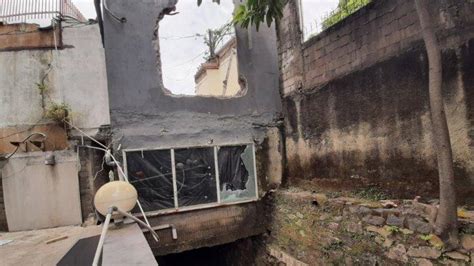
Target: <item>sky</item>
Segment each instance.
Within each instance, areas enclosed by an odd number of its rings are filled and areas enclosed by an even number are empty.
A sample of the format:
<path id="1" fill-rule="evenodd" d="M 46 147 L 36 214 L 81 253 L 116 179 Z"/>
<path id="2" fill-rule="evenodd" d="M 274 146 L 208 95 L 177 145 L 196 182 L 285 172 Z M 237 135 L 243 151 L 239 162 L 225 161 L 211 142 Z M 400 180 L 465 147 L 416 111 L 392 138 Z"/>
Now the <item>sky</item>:
<path id="1" fill-rule="evenodd" d="M 339 0 L 301 0 L 302 9 L 303 25 L 304 40 L 307 40 L 310 36 L 321 32 L 321 23 L 325 17 L 332 11 L 336 9 L 338 4 Z"/>
<path id="2" fill-rule="evenodd" d="M 204 62 L 203 56 L 207 49 L 202 37 L 196 35 L 205 33 L 208 28 L 215 28 L 228 22 L 232 17 L 233 8 L 232 0 L 222 0 L 220 5 L 214 3 L 210 0 L 203 0 L 202 6 L 198 7 L 195 0 L 179 0 L 177 6 L 178 15 L 172 16 L 166 16 L 160 23 L 159 35 L 160 39 L 160 50 L 162 61 L 163 83 L 167 89 L 176 94 L 182 94 L 193 95 L 195 91 L 194 75 L 200 64 Z M 302 10 L 304 39 L 321 31 L 321 22 L 324 16 L 336 8 L 339 0 L 301 0 Z M 86 18 L 96 19 L 95 10 L 93 0 L 71 0 Z"/>
<path id="3" fill-rule="evenodd" d="M 94 19 L 96 18 L 96 14 L 93 0 L 72 0 L 73 4 L 78 8 L 85 17 L 87 19 L 91 18 Z"/>

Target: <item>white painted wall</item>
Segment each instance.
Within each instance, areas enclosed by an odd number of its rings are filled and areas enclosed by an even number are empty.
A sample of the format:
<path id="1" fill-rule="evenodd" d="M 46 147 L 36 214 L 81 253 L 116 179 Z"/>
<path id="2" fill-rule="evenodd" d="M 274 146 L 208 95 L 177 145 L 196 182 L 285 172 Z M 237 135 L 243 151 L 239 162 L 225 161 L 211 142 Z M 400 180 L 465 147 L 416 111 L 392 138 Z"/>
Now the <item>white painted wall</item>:
<path id="1" fill-rule="evenodd" d="M 43 116 L 40 93 L 36 85 L 48 70 L 51 63 L 51 69 L 45 81 L 49 91 L 45 101 L 65 102 L 71 107 L 74 125 L 86 129 L 90 132 L 102 125 L 110 123 L 106 73 L 104 50 L 102 46 L 98 25 L 63 28 L 63 38 L 64 50 L 29 50 L 0 52 L 0 127 L 7 127 L 21 125 L 31 125 L 37 123 Z"/>
<path id="2" fill-rule="evenodd" d="M 56 226 L 75 225 L 82 223 L 78 173 L 78 164 L 76 152 L 70 151 L 55 151 L 56 164 L 52 166 L 44 164 L 45 153 L 41 152 L 20 153 L 10 158 L 8 162 L 2 170 L 3 194 L 9 231 L 17 231 L 56 227 Z"/>

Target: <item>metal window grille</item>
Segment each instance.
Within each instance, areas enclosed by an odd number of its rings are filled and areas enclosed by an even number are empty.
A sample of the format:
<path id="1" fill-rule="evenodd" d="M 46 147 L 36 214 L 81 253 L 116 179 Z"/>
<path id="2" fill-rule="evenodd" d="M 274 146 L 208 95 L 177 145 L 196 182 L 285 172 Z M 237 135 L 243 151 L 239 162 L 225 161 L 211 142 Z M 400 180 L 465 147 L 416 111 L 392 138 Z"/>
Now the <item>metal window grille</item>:
<path id="1" fill-rule="evenodd" d="M 51 19 L 66 16 L 74 18 L 80 21 L 87 21 L 82 14 L 70 0 L 0 0 L 0 22 L 12 23 L 29 22 L 40 19 Z"/>

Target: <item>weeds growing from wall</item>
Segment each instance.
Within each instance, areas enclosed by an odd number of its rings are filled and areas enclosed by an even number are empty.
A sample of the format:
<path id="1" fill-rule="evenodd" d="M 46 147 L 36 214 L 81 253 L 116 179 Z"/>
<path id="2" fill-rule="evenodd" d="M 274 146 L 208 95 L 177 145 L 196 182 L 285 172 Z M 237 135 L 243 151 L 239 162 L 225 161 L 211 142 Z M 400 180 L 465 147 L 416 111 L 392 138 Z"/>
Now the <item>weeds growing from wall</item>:
<path id="1" fill-rule="evenodd" d="M 71 110 L 68 104 L 64 103 L 61 103 L 51 102 L 47 108 L 45 114 L 45 118 L 51 119 L 52 120 L 58 123 L 62 123 L 65 121 L 69 121 L 70 119 Z"/>

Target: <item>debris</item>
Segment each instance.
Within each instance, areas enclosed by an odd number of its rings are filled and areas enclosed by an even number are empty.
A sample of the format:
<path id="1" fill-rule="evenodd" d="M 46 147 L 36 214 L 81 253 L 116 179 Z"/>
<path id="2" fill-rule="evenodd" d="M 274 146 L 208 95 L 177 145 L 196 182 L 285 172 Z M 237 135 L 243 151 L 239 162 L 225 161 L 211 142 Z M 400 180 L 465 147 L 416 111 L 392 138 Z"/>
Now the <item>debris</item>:
<path id="1" fill-rule="evenodd" d="M 342 216 L 337 216 L 333 218 L 334 221 L 339 223 L 340 222 L 344 219 L 343 218 Z"/>
<path id="2" fill-rule="evenodd" d="M 409 248 L 408 253 L 407 251 L 408 256 L 412 257 L 425 258 L 432 259 L 436 259 L 441 256 L 441 251 L 435 248 L 423 246 L 419 247 L 413 247 Z"/>
<path id="3" fill-rule="evenodd" d="M 54 238 L 53 238 L 49 240 L 46 241 L 45 244 L 49 244 L 59 241 L 63 240 L 68 238 L 68 236 L 62 236 Z"/>
<path id="4" fill-rule="evenodd" d="M 400 227 L 403 227 L 405 219 L 405 217 L 398 217 L 392 214 L 389 214 L 387 218 L 386 223 L 389 225 Z"/>
<path id="5" fill-rule="evenodd" d="M 453 252 L 448 252 L 444 254 L 446 256 L 452 259 L 457 260 L 463 260 L 467 262 L 469 261 L 469 257 L 461 253 L 456 251 L 451 251 Z"/>
<path id="6" fill-rule="evenodd" d="M 406 263 L 408 262 L 407 252 L 405 247 L 403 244 L 399 244 L 394 247 L 393 247 L 386 253 L 387 257 L 393 260 L 400 261 Z"/>
<path id="7" fill-rule="evenodd" d="M 367 215 L 362 220 L 367 223 L 371 225 L 377 225 L 379 226 L 384 224 L 385 223 L 385 219 L 382 217 L 377 216 Z"/>
<path id="8" fill-rule="evenodd" d="M 474 235 L 468 235 L 466 234 L 461 236 L 461 244 L 464 249 L 468 251 L 474 251 Z"/>
<path id="9" fill-rule="evenodd" d="M 287 217 L 292 220 L 296 219 L 297 217 L 296 216 L 292 214 L 288 214 Z"/>
<path id="10" fill-rule="evenodd" d="M 301 219 L 304 218 L 303 214 L 299 213 L 301 212 L 296 212 L 296 216 Z"/>
<path id="11" fill-rule="evenodd" d="M 380 202 L 384 208 L 397 208 L 398 206 L 398 204 L 393 201 L 389 200 L 381 200 Z"/>
<path id="12" fill-rule="evenodd" d="M 14 241 L 12 240 L 0 240 L 0 246 L 2 246 L 7 244 Z"/>

